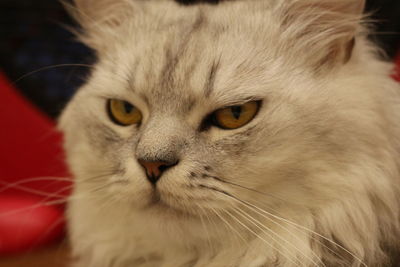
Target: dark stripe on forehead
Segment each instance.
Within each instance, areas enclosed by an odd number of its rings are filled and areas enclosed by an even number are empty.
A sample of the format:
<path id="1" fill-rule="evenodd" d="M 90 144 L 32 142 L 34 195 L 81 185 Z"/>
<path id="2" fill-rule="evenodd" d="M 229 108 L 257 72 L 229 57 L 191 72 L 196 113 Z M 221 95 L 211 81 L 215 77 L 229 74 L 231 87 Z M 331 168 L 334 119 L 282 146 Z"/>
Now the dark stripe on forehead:
<path id="1" fill-rule="evenodd" d="M 128 87 L 134 94 L 135 92 L 135 86 L 136 76 L 138 72 L 138 68 L 140 63 L 140 59 L 139 57 L 135 59 L 134 63 L 131 68 L 128 74 Z"/>
<path id="2" fill-rule="evenodd" d="M 179 58 L 177 54 L 174 58 L 174 56 L 169 45 L 171 44 L 167 44 L 166 50 L 165 53 L 165 59 L 164 66 L 161 72 L 161 78 L 160 85 L 167 88 L 171 88 L 173 85 L 173 73 L 176 66 L 179 60 Z"/>
<path id="3" fill-rule="evenodd" d="M 200 29 L 205 20 L 204 15 L 200 7 L 196 19 L 182 39 L 179 44 L 178 51 L 174 54 L 170 46 L 175 44 L 173 41 L 166 44 L 165 55 L 165 61 L 164 66 L 161 73 L 161 82 L 160 84 L 168 88 L 173 88 L 175 80 L 174 79 L 174 74 L 176 67 L 180 61 L 181 57 L 185 54 L 188 45 L 191 39 L 192 35 Z"/>
<path id="4" fill-rule="evenodd" d="M 192 24 L 192 29 L 189 34 L 189 36 L 195 32 L 195 31 L 199 30 L 202 25 L 204 24 L 205 20 L 205 18 L 203 12 L 201 8 L 199 8 L 199 9 L 196 20 L 195 21 L 193 25 Z"/>
<path id="5" fill-rule="evenodd" d="M 220 63 L 221 57 L 220 57 L 212 63 L 209 73 L 208 78 L 205 84 L 204 89 L 204 95 L 207 97 L 209 97 L 212 92 L 214 88 L 216 74 L 220 65 Z"/>

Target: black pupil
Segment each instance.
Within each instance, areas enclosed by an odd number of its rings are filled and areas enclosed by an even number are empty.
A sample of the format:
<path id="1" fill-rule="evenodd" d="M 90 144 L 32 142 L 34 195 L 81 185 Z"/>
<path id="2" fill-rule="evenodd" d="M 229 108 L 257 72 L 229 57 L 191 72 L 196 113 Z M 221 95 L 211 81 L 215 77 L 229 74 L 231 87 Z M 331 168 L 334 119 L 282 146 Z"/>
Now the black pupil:
<path id="1" fill-rule="evenodd" d="M 128 102 L 124 102 L 124 109 L 126 113 L 131 113 L 134 107 L 130 104 Z"/>
<path id="2" fill-rule="evenodd" d="M 234 116 L 235 119 L 239 119 L 242 112 L 242 107 L 240 106 L 233 106 L 232 108 L 231 106 L 231 111 L 233 116 Z"/>

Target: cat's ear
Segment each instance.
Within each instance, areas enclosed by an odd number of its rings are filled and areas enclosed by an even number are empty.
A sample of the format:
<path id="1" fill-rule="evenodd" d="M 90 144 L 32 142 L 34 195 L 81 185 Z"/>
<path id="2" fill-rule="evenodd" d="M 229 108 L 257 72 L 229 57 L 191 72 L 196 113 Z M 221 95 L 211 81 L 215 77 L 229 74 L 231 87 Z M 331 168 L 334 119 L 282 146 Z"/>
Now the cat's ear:
<path id="1" fill-rule="evenodd" d="M 330 65 L 344 64 L 350 60 L 356 39 L 362 28 L 361 25 L 365 4 L 365 0 L 292 0 L 285 3 L 281 8 L 281 22 L 283 29 L 283 34 L 287 37 L 287 41 L 297 49 L 296 53 L 308 54 L 310 58 L 306 59 L 309 64 L 313 64 L 317 68 Z"/>
<path id="2" fill-rule="evenodd" d="M 73 0 L 73 6 L 69 5 L 69 8 L 72 13 L 78 20 L 84 26 L 94 26 L 94 24 L 104 26 L 113 27 L 117 26 L 122 23 L 125 18 L 126 11 L 133 7 L 132 1 L 122 0 Z"/>
<path id="3" fill-rule="evenodd" d="M 133 1 L 123 0 L 73 0 L 73 4 L 64 2 L 64 5 L 68 11 L 82 27 L 82 31 L 77 33 L 78 37 L 85 43 L 96 50 L 101 50 L 105 42 L 104 38 L 105 38 L 111 34 L 115 34 L 117 28 L 126 21 L 129 16 L 133 14 L 134 5 Z"/>

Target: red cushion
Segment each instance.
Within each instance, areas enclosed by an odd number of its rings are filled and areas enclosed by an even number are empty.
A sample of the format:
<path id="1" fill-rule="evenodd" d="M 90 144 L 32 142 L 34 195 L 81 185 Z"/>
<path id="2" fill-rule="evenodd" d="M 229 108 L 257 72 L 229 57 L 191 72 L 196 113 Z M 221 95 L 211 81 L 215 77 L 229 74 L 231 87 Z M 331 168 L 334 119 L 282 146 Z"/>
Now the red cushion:
<path id="1" fill-rule="evenodd" d="M 31 195 L 14 193 L 15 194 L 0 194 L 0 255 L 14 253 L 29 250 L 48 243 L 58 239 L 63 235 L 64 218 L 61 209 L 54 206 L 50 206 L 42 205 L 42 199 Z"/>
<path id="2" fill-rule="evenodd" d="M 17 92 L 0 72 L 0 141 L 0 181 L 7 184 L 32 178 L 45 177 L 69 177 L 67 170 L 63 162 L 64 158 L 61 143 L 61 134 L 55 130 L 54 123 L 36 109 Z M 20 184 L 20 186 L 25 186 L 48 193 L 56 192 L 70 184 L 69 182 L 61 181 L 44 180 Z M 15 188 L 10 188 L 6 191 L 15 191 Z M 64 197 L 68 192 L 63 192 Z"/>
<path id="3" fill-rule="evenodd" d="M 21 251 L 40 245 L 60 237 L 62 233 L 62 206 L 45 206 L 49 201 L 62 200 L 68 195 L 70 184 L 68 172 L 63 162 L 64 158 L 61 143 L 62 137 L 60 133 L 56 131 L 54 123 L 42 113 L 37 110 L 17 92 L 9 81 L 0 73 L 0 187 L 0 254 Z M 60 177 L 58 181 L 51 177 Z"/>

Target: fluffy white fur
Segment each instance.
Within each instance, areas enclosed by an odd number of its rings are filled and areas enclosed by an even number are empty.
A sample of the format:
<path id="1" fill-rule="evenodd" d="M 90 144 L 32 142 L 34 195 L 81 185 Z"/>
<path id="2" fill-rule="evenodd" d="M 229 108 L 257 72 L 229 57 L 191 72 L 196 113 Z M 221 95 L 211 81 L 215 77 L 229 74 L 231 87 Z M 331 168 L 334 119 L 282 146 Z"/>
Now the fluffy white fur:
<path id="1" fill-rule="evenodd" d="M 376 50 L 366 39 L 367 29 L 360 24 L 364 0 L 340 0 L 228 1 L 215 6 L 204 5 L 180 6 L 172 1 L 76 0 L 76 6 L 69 7 L 84 28 L 79 37 L 97 52 L 98 60 L 88 81 L 77 93 L 65 110 L 60 121 L 60 127 L 64 133 L 68 162 L 76 180 L 68 211 L 70 236 L 77 267 L 109 267 L 156 266 L 164 267 L 197 266 L 217 267 L 304 266 L 389 266 L 392 253 L 398 252 L 400 183 L 400 88 L 390 77 L 392 66 L 378 58 Z M 263 101 L 260 111 L 250 123 L 236 130 L 224 130 L 214 127 L 199 129 L 203 119 L 214 110 L 231 105 L 244 103 L 254 99 Z M 122 99 L 130 102 L 143 112 L 143 123 L 139 126 L 120 127 L 110 120 L 105 108 L 107 99 Z M 179 164 L 165 172 L 157 184 L 158 203 L 153 202 L 155 189 L 147 180 L 143 170 L 137 161 L 138 156 L 161 157 L 172 154 L 180 158 Z"/>

